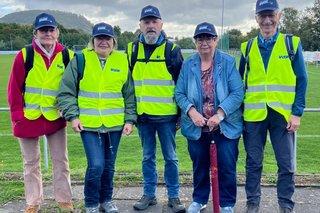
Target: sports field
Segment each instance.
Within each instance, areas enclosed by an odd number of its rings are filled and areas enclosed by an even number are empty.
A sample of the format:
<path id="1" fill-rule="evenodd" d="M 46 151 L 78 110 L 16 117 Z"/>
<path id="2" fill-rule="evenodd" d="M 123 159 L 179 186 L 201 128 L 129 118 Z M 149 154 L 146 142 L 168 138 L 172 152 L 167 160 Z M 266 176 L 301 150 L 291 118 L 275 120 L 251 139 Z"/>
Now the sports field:
<path id="1" fill-rule="evenodd" d="M 23 169 L 20 148 L 18 142 L 12 135 L 9 112 L 5 111 L 0 111 L 0 187 L 2 192 L 0 196 L 0 203 L 23 193 L 23 189 L 21 179 Z M 306 112 L 302 118 L 302 124 L 298 132 L 297 159 L 297 174 L 320 174 L 320 160 L 319 156 L 320 144 L 320 112 Z M 132 181 L 141 180 L 141 166 L 142 152 L 139 139 L 135 131 L 130 137 L 123 137 L 121 142 L 116 165 L 117 174 L 124 173 L 132 173 L 132 175 L 126 175 L 126 181 Z M 72 132 L 72 130 L 68 129 L 68 145 L 71 174 L 74 181 L 78 180 L 82 181 L 83 179 L 86 166 L 86 161 L 81 141 L 79 135 Z M 307 66 L 309 80 L 307 96 L 307 108 L 320 108 L 320 65 L 317 69 L 313 63 Z M 14 55 L 0 55 L 0 107 L 8 107 L 7 100 L 7 84 Z M 191 174 L 192 170 L 191 161 L 187 149 L 185 138 L 178 131 L 177 138 L 177 151 L 179 159 L 180 168 L 180 172 Z M 264 173 L 276 173 L 277 167 L 272 152 L 270 143 L 267 143 L 264 164 Z M 240 151 L 238 163 L 238 172 L 242 174 L 245 170 L 244 166 L 245 156 L 242 140 L 241 139 L 239 146 Z M 163 166 L 163 160 L 160 149 L 158 145 L 158 163 L 159 175 L 162 176 Z M 42 166 L 45 179 L 50 179 L 51 175 L 51 167 L 49 164 L 49 172 L 46 172 Z M 121 178 L 119 174 L 116 178 Z"/>

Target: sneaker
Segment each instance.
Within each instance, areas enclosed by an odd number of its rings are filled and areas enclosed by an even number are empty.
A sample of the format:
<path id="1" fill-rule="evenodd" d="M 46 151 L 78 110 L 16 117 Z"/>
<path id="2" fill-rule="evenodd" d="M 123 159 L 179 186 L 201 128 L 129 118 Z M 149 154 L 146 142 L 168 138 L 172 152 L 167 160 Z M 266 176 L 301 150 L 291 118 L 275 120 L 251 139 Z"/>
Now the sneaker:
<path id="1" fill-rule="evenodd" d="M 259 204 L 248 203 L 246 209 L 246 213 L 258 213 L 259 211 Z"/>
<path id="2" fill-rule="evenodd" d="M 25 213 L 38 213 L 40 206 L 38 205 L 32 205 L 34 206 L 29 206 L 25 209 Z"/>
<path id="3" fill-rule="evenodd" d="M 150 196 L 143 195 L 139 201 L 134 204 L 133 208 L 136 210 L 144 210 L 148 208 L 148 207 L 152 205 L 156 205 L 157 204 L 157 200 L 155 196 L 152 197 Z"/>
<path id="4" fill-rule="evenodd" d="M 87 207 L 85 208 L 86 212 L 87 213 L 99 213 L 99 206 L 95 207 Z"/>
<path id="5" fill-rule="evenodd" d="M 279 207 L 280 213 L 293 213 L 294 212 L 293 209 L 287 208 L 285 208 Z"/>
<path id="6" fill-rule="evenodd" d="M 111 201 L 107 201 L 101 204 L 100 205 L 100 209 L 104 210 L 104 212 L 109 213 L 117 213 L 119 212 L 117 206 Z"/>
<path id="7" fill-rule="evenodd" d="M 221 207 L 220 209 L 220 213 L 233 213 L 234 211 L 233 212 L 233 207 Z"/>
<path id="8" fill-rule="evenodd" d="M 169 205 L 170 209 L 171 207 L 174 213 L 184 213 L 185 211 L 185 206 L 181 204 L 180 199 L 178 198 L 169 198 L 168 203 L 168 207 Z"/>
<path id="9" fill-rule="evenodd" d="M 61 209 L 73 211 L 73 204 L 72 203 L 62 202 L 58 202 L 59 208 Z"/>
<path id="10" fill-rule="evenodd" d="M 201 210 L 206 208 L 208 206 L 205 204 L 201 204 L 196 202 L 192 202 L 188 209 L 188 213 L 200 213 Z"/>

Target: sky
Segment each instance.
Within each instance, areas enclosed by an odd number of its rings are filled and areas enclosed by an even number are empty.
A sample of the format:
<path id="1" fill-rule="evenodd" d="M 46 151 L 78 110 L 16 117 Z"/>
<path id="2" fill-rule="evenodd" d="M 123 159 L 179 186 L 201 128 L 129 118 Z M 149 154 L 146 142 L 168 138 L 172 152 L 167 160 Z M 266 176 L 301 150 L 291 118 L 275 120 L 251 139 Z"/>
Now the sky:
<path id="1" fill-rule="evenodd" d="M 239 29 L 242 33 L 246 33 L 253 27 L 257 27 L 254 17 L 255 13 L 255 4 L 256 0 L 44 0 L 0 0 L 0 17 L 10 13 L 24 10 L 47 9 L 65 11 L 83 15 L 93 24 L 104 22 L 114 25 L 118 25 L 122 32 L 127 31 L 135 32 L 139 27 L 139 20 L 142 7 L 150 4 L 156 6 L 160 11 L 163 23 L 163 28 L 167 35 L 171 37 L 192 37 L 197 24 L 204 22 L 209 22 L 215 25 L 219 34 L 229 29 Z M 277 0 L 281 9 L 288 7 L 292 7 L 298 10 L 302 10 L 308 7 L 312 7 L 315 0 Z"/>

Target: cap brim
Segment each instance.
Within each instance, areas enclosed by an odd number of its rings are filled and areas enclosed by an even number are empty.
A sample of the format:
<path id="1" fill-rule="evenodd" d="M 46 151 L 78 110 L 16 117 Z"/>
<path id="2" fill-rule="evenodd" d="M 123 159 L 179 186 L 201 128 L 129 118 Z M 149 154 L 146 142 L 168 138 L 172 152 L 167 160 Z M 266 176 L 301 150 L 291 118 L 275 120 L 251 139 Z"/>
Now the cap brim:
<path id="1" fill-rule="evenodd" d="M 45 24 L 47 25 L 39 26 L 36 28 L 33 29 L 37 30 L 41 28 L 47 27 L 51 27 L 55 28 L 58 26 L 56 25 L 52 25 L 54 24 L 49 25 L 51 24 Z"/>
<path id="2" fill-rule="evenodd" d="M 161 17 L 160 16 L 152 15 L 146 15 L 148 16 L 144 16 L 140 18 L 140 21 L 143 19 L 150 17 L 148 18 L 154 18 L 161 19 Z"/>
<path id="3" fill-rule="evenodd" d="M 112 35 L 104 33 L 99 33 L 92 35 L 92 37 L 103 36 L 108 36 L 112 38 L 114 38 L 114 35 Z"/>
<path id="4" fill-rule="evenodd" d="M 264 11 L 275 11 L 279 9 L 276 8 L 262 8 L 264 9 L 257 10 L 256 13 L 257 14 Z"/>
<path id="5" fill-rule="evenodd" d="M 201 32 L 196 34 L 192 37 L 195 38 L 200 35 L 206 34 L 212 36 L 217 37 L 217 34 L 212 33 L 208 32 Z"/>

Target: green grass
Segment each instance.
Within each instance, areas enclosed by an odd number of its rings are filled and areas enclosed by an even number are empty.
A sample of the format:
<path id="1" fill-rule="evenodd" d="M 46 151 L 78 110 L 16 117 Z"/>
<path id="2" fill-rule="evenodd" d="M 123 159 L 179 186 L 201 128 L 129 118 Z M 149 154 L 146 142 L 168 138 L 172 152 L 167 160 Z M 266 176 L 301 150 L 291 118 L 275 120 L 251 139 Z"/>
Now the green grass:
<path id="1" fill-rule="evenodd" d="M 20 148 L 16 138 L 12 136 L 10 117 L 9 112 L 0 111 L 0 192 L 0 205 L 23 195 L 23 189 L 22 176 L 23 168 Z M 302 118 L 302 123 L 298 133 L 297 158 L 297 174 L 320 174 L 320 160 L 319 156 L 320 144 L 320 112 L 306 112 Z M 116 168 L 117 174 L 115 178 L 118 181 L 131 182 L 135 183 L 142 180 L 141 169 L 142 151 L 140 141 L 135 130 L 132 136 L 122 138 L 117 157 Z M 86 165 L 86 160 L 81 140 L 79 135 L 73 133 L 69 126 L 68 131 L 68 145 L 70 165 L 72 181 L 83 181 Z M 319 83 L 320 81 L 320 67 L 316 69 L 315 65 L 308 65 L 308 75 L 309 79 L 307 95 L 307 108 L 320 108 L 320 103 Z M 0 107 L 8 107 L 7 100 L 7 84 L 14 55 L 0 55 L 1 70 L 0 75 Z M 180 172 L 183 173 L 191 174 L 192 170 L 192 166 L 187 149 L 186 139 L 178 131 L 177 136 L 177 154 L 179 158 Z M 277 168 L 272 148 L 269 141 L 266 146 L 264 162 L 264 173 L 276 173 Z M 245 155 L 242 140 L 239 145 L 239 158 L 237 167 L 238 173 L 244 173 Z M 163 169 L 164 161 L 162 156 L 159 145 L 157 151 L 158 155 L 157 162 L 160 177 L 163 173 Z M 49 165 L 49 172 L 45 171 L 42 159 L 42 167 L 44 179 L 48 181 L 51 180 L 51 165 Z M 121 177 L 121 173 L 126 173 L 127 175 Z"/>

